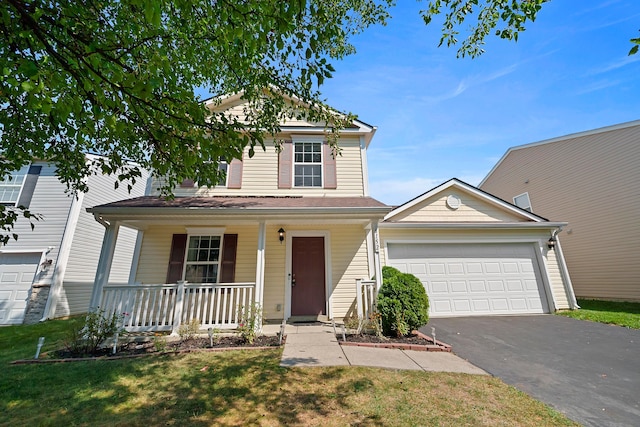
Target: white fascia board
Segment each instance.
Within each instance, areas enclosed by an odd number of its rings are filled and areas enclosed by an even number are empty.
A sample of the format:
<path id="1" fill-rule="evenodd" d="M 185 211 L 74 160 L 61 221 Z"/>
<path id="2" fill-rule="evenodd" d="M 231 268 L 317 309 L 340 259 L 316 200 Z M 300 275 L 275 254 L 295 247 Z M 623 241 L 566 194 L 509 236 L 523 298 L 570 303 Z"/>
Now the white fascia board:
<path id="1" fill-rule="evenodd" d="M 491 204 L 498 206 L 515 214 L 536 222 L 542 221 L 541 217 L 521 209 L 465 183 L 453 178 L 437 187 L 396 208 L 384 217 L 385 222 L 402 212 L 412 208 L 437 194 L 442 192 L 452 187 L 455 187 L 471 193 L 477 197 Z"/>
<path id="2" fill-rule="evenodd" d="M 394 229 L 555 229 L 564 227 L 569 223 L 565 222 L 466 222 L 462 223 L 454 222 L 433 222 L 429 223 L 425 222 L 383 222 L 379 224 L 379 228 Z"/>
<path id="3" fill-rule="evenodd" d="M 501 164 L 512 151 L 514 151 L 547 144 L 554 143 L 586 136 L 594 135 L 606 132 L 623 129 L 636 126 L 640 126 L 640 120 L 627 122 L 618 124 L 581 132 L 574 133 L 562 136 L 516 146 L 510 147 L 478 185 L 478 187 L 482 187 L 485 182 Z"/>

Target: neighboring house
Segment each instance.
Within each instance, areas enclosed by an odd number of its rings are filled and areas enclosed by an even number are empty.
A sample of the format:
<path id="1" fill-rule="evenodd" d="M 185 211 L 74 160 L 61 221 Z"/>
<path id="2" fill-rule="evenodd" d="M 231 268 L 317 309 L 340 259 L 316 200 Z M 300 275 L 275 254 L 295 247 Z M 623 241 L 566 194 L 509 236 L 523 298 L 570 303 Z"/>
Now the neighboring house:
<path id="1" fill-rule="evenodd" d="M 46 318 L 58 317 L 87 312 L 101 246 L 104 229 L 85 209 L 89 206 L 144 194 L 147 179 L 143 177 L 130 193 L 125 189 L 114 190 L 114 177 L 94 175 L 87 179 L 89 190 L 86 194 L 80 193 L 77 198 L 65 192 L 66 186 L 57 179 L 55 166 L 43 161 L 36 161 L 11 175 L 13 179 L 0 182 L 0 202 L 6 206 L 25 206 L 33 213 L 42 215 L 42 219 L 36 222 L 33 231 L 28 220 L 20 217 L 13 230 L 19 237 L 0 248 L 0 325 L 27 323 L 34 323 Z M 110 281 L 127 284 L 137 232 L 130 230 L 121 235 L 115 257 L 115 266 L 111 272 Z"/>
<path id="2" fill-rule="evenodd" d="M 510 148 L 480 184 L 480 188 L 545 217 L 569 221 L 561 241 L 577 297 L 622 300 L 640 300 L 640 189 L 640 120 Z"/>
<path id="3" fill-rule="evenodd" d="M 237 312 L 255 303 L 259 306 L 266 321 L 340 319 L 363 312 L 372 290 L 378 289 L 384 259 L 400 268 L 410 241 L 429 245 L 447 243 L 446 249 L 463 244 L 458 256 L 479 256 L 474 242 L 503 256 L 500 273 L 493 272 L 492 254 L 478 260 L 488 270 L 486 277 L 478 278 L 472 262 L 467 293 L 479 293 L 476 279 L 487 281 L 483 297 L 492 308 L 484 311 L 478 298 L 471 300 L 472 308 L 465 311 L 456 306 L 447 312 L 439 302 L 432 306 L 432 314 L 452 315 L 495 313 L 544 312 L 571 307 L 570 283 L 546 243 L 561 224 L 548 222 L 455 180 L 395 210 L 369 196 L 366 151 L 377 128 L 355 119 L 340 135 L 341 156 L 334 158 L 325 138 L 325 125 L 300 121 L 282 123 L 280 138 L 284 143 L 281 152 L 268 149 L 229 163 L 226 181 L 213 188 L 204 188 L 188 181 L 176 190 L 176 198 L 168 201 L 153 195 L 96 206 L 88 210 L 108 226 L 91 305 L 126 314 L 125 325 L 129 330 L 174 330 L 182 322 L 197 318 L 203 328 L 235 328 L 241 321 Z M 142 233 L 142 242 L 135 256 L 133 282 L 126 286 L 112 284 L 108 276 L 119 228 L 134 228 Z M 440 189 L 459 196 L 460 210 L 437 205 Z M 243 100 L 237 96 L 227 98 L 215 108 L 225 111 L 242 111 Z M 501 298 L 513 291 L 505 309 L 489 294 L 502 285 Z M 418 219 L 404 220 L 408 211 L 425 213 Z M 454 282 L 452 292 L 460 292 L 459 282 Z M 526 299 L 527 309 L 520 308 L 520 299 Z M 431 257 L 431 253 L 420 252 L 420 256 Z M 517 274 L 510 270 L 515 261 Z M 523 253 L 511 254 L 515 247 Z"/>

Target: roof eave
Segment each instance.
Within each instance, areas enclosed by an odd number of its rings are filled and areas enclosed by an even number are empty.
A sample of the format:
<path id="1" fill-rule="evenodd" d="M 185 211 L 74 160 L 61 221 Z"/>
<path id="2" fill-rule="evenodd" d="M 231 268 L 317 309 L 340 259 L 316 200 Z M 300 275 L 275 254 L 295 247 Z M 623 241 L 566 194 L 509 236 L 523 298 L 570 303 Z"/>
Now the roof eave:
<path id="1" fill-rule="evenodd" d="M 569 224 L 565 222 L 479 222 L 393 222 L 384 222 L 379 224 L 379 228 L 399 229 L 397 228 L 418 229 L 505 229 L 555 229 L 564 227 Z"/>

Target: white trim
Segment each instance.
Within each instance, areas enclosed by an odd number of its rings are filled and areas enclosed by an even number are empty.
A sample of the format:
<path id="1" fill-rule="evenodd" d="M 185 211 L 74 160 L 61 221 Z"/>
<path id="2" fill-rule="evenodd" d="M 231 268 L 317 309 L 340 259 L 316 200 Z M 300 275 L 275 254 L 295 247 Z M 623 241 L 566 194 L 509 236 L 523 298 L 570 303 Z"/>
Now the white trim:
<path id="1" fill-rule="evenodd" d="M 552 281 L 549 273 L 547 252 L 544 252 L 549 250 L 546 246 L 547 240 L 545 239 L 540 239 L 534 250 L 540 273 L 541 273 L 543 282 L 545 295 L 550 314 L 556 311 L 558 306 L 556 298 L 552 288 Z"/>
<path id="2" fill-rule="evenodd" d="M 473 187 L 454 178 L 446 182 L 402 205 L 396 208 L 390 212 L 384 217 L 384 221 L 389 221 L 395 216 L 424 202 L 426 200 L 433 197 L 437 194 L 443 192 L 449 188 L 454 187 L 470 193 L 476 197 L 483 200 L 488 203 L 520 216 L 536 222 L 542 222 L 543 218 L 519 208 L 504 201 L 488 194 L 474 187 Z"/>
<path id="3" fill-rule="evenodd" d="M 49 319 L 54 317 L 61 289 L 62 288 L 65 274 L 68 263 L 74 236 L 77 227 L 85 193 L 79 191 L 76 197 L 72 197 L 72 201 L 70 206 L 55 265 L 53 265 L 54 270 L 52 278 L 50 291 L 43 314 L 42 321 Z M 110 272 L 107 272 L 107 279 Z"/>
<path id="4" fill-rule="evenodd" d="M 366 148 L 367 150 L 367 145 L 363 136 L 360 136 L 359 141 L 360 139 L 360 153 L 362 169 L 363 187 L 363 196 L 370 197 L 369 186 L 368 162 Z"/>
<path id="5" fill-rule="evenodd" d="M 291 283 L 292 261 L 292 241 L 293 237 L 324 237 L 325 261 L 325 309 L 329 320 L 333 318 L 332 278 L 330 240 L 330 232 L 327 230 L 294 230 L 286 232 L 286 241 L 285 278 L 285 320 L 291 317 L 291 298 L 292 294 Z"/>
<path id="6" fill-rule="evenodd" d="M 518 229 L 522 230 L 527 229 L 537 230 L 546 229 L 557 229 L 569 224 L 566 222 L 518 222 L 514 223 L 504 222 L 492 222 L 488 221 L 486 222 L 384 222 L 380 223 L 380 228 L 391 229 Z"/>
<path id="7" fill-rule="evenodd" d="M 326 140 L 325 136 L 302 135 L 291 135 L 292 144 L 291 173 L 291 189 L 325 189 L 325 184 L 324 151 L 324 144 Z M 319 186 L 304 186 L 306 185 L 296 186 L 295 181 L 296 174 L 295 169 L 296 164 L 312 165 L 316 165 L 320 166 L 321 181 Z M 319 144 L 320 148 L 320 162 L 312 162 L 308 163 L 304 162 L 300 163 L 296 163 L 295 159 L 296 155 L 296 143 L 308 143 Z"/>
<path id="8" fill-rule="evenodd" d="M 23 191 L 25 182 L 28 175 L 29 175 L 29 170 L 33 164 L 32 162 L 17 170 L 13 171 L 8 175 L 12 178 L 9 182 L 8 180 L 4 185 L 12 186 L 18 186 L 14 184 L 12 185 L 11 182 L 16 180 L 14 174 L 16 174 L 26 167 L 26 170 L 21 185 L 15 200 L 13 201 L 4 201 L 0 202 L 5 205 L 10 206 L 16 207 L 18 202 L 19 201 Z M 0 182 L 0 189 L 5 181 L 4 180 Z"/>
<path id="9" fill-rule="evenodd" d="M 103 288 L 108 282 L 118 237 L 120 225 L 117 221 L 110 224 L 99 220 L 106 229 L 104 235 L 100 254 L 96 270 L 96 274 L 93 286 L 92 294 L 89 307 L 89 311 L 97 308 L 101 301 Z"/>
<path id="10" fill-rule="evenodd" d="M 187 236 L 184 254 L 183 255 L 183 268 L 181 280 L 187 283 L 192 283 L 186 281 L 186 270 L 188 266 L 188 254 L 190 247 L 190 239 L 193 237 L 220 237 L 218 252 L 217 270 L 215 283 L 220 283 L 220 277 L 222 268 L 222 253 L 224 241 L 224 228 L 187 228 Z M 192 261 L 189 265 L 215 265 L 208 261 L 205 263 L 201 261 Z M 222 233 L 202 234 L 202 230 L 222 230 Z M 189 233 L 189 230 L 197 232 L 193 234 Z"/>
<path id="11" fill-rule="evenodd" d="M 193 235 L 194 236 L 206 236 L 221 235 L 221 236 L 225 233 L 226 227 L 185 227 L 186 231 L 189 236 Z"/>
<path id="12" fill-rule="evenodd" d="M 574 133 L 530 143 L 516 146 L 510 147 L 478 185 L 480 188 L 502 163 L 511 152 L 532 147 L 574 139 L 587 136 L 596 135 L 602 133 L 623 129 L 636 126 L 640 126 L 640 120 L 632 121 L 585 131 Z"/>
<path id="13" fill-rule="evenodd" d="M 141 248 L 144 235 L 144 230 L 137 230 L 136 238 L 136 242 L 134 247 L 134 251 L 130 268 L 130 272 L 128 280 L 128 284 L 132 284 L 135 282 L 135 278 L 137 273 L 137 269 L 139 262 L 141 252 Z"/>
<path id="14" fill-rule="evenodd" d="M 264 309 L 264 287 L 265 265 L 266 230 L 266 225 L 264 221 L 259 223 L 256 268 L 255 291 L 254 301 L 258 304 L 260 310 L 259 313 L 263 313 Z M 259 323 L 261 328 L 262 321 L 260 321 Z"/>
<path id="15" fill-rule="evenodd" d="M 552 250 L 556 251 L 555 253 L 556 259 L 559 265 L 561 275 L 563 280 L 563 284 L 565 289 L 568 294 L 569 298 L 569 305 L 571 309 L 579 309 L 580 307 L 577 302 L 573 287 L 568 270 L 561 246 L 560 241 L 558 235 L 555 236 L 556 242 L 554 247 Z"/>

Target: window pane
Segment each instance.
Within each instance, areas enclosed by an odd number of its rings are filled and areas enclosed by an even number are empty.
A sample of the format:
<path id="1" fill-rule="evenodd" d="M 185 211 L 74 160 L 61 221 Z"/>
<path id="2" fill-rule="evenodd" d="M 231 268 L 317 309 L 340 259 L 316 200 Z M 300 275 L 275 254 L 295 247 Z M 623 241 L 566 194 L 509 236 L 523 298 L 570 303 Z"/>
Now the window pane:
<path id="1" fill-rule="evenodd" d="M 29 166 L 25 166 L 19 170 L 12 173 L 11 175 L 0 181 L 0 202 L 5 203 L 16 203 L 23 183 L 29 169 Z"/>

